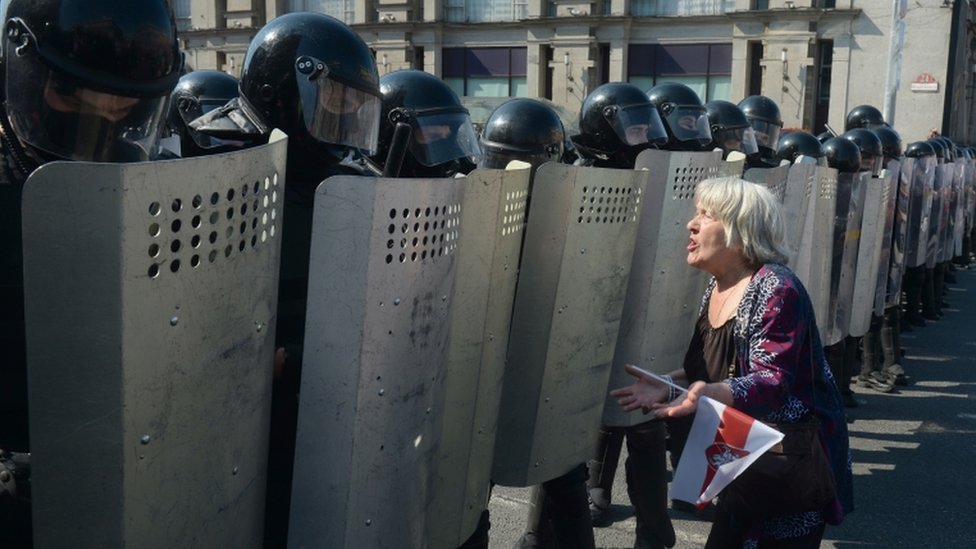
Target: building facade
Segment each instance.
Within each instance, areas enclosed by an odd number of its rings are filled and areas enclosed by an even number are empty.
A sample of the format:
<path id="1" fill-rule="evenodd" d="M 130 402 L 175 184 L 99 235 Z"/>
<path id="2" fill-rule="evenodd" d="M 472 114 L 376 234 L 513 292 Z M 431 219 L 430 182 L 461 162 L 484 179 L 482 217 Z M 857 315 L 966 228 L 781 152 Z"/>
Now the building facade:
<path id="1" fill-rule="evenodd" d="M 842 132 L 846 113 L 856 105 L 871 104 L 881 108 L 907 141 L 924 138 L 932 127 L 962 143 L 976 143 L 976 113 L 971 105 L 976 87 L 976 0 L 452 0 L 173 0 L 190 67 L 220 69 L 238 75 L 250 39 L 267 20 L 291 11 L 321 11 L 351 25 L 373 49 L 381 74 L 405 68 L 421 69 L 441 77 L 466 99 L 483 98 L 489 102 L 517 96 L 546 98 L 575 113 L 591 88 L 608 81 L 628 81 L 646 89 L 661 81 L 680 81 L 694 88 L 704 100 L 724 99 L 736 102 L 751 94 L 766 94 L 780 105 L 786 127 L 821 132 L 827 126 Z"/>

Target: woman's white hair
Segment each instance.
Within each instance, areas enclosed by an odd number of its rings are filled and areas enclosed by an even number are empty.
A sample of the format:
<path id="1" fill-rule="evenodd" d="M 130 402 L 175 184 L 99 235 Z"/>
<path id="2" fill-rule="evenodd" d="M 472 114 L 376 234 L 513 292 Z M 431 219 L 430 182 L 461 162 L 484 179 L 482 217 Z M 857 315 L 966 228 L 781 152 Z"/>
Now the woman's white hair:
<path id="1" fill-rule="evenodd" d="M 735 177 L 705 179 L 696 186 L 695 197 L 697 206 L 720 221 L 725 229 L 726 245 L 732 248 L 740 248 L 749 264 L 756 266 L 766 263 L 788 263 L 789 249 L 786 239 L 786 223 L 781 205 L 772 193 L 764 186 Z"/>

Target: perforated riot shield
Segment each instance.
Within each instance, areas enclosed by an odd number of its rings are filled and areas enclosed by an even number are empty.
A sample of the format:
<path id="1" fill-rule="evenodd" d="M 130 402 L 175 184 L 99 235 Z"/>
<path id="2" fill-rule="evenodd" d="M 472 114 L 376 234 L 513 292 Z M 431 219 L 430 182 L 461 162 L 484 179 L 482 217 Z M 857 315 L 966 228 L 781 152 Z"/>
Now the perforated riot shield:
<path id="1" fill-rule="evenodd" d="M 617 337 L 637 231 L 639 211 L 648 172 L 544 164 L 535 174 L 509 343 L 492 478 L 501 485 L 528 486 L 561 476 L 591 458 L 601 418 L 615 342 Z"/>
<path id="2" fill-rule="evenodd" d="M 530 169 L 513 170 L 476 170 L 468 175 L 462 207 L 463 215 L 457 253 L 457 273 L 454 290 L 444 418 L 438 462 L 438 471 L 432 514 L 437 522 L 432 530 L 430 547 L 452 549 L 461 545 L 475 530 L 482 511 L 487 508 L 491 469 L 503 380 L 505 358 L 515 292 L 528 196 Z"/>
<path id="3" fill-rule="evenodd" d="M 936 164 L 932 190 L 932 207 L 929 222 L 929 228 L 925 253 L 925 262 L 926 268 L 932 269 L 940 260 L 946 220 L 946 171 L 945 164 Z"/>
<path id="4" fill-rule="evenodd" d="M 290 547 L 426 547 L 444 417 L 444 386 L 449 354 L 448 340 L 459 232 L 461 227 L 464 179 L 396 179 L 344 176 L 327 178 L 317 189 L 315 197 L 301 391 L 289 527 Z"/>
<path id="5" fill-rule="evenodd" d="M 624 369 L 625 363 L 637 364 L 656 372 L 670 371 L 682 362 L 691 338 L 708 278 L 704 272 L 690 267 L 686 263 L 688 237 L 687 223 L 695 213 L 694 192 L 699 181 L 717 175 L 722 156 L 717 152 L 675 152 L 651 150 L 640 153 L 635 166 L 638 170 L 646 167 L 649 178 L 642 201 L 642 210 L 619 333 L 617 337 L 609 388 L 621 387 L 634 382 Z M 648 417 L 640 413 L 624 413 L 614 398 L 607 396 L 603 412 L 603 424 L 610 426 L 629 426 L 648 421 Z"/>
<path id="6" fill-rule="evenodd" d="M 765 185 L 777 198 L 782 204 L 786 193 L 787 183 L 791 168 L 790 164 L 773 168 L 753 168 L 745 170 L 743 177 L 745 180 Z"/>
<path id="7" fill-rule="evenodd" d="M 23 203 L 25 295 L 31 431 L 34 547 L 260 547 L 262 538 L 279 250 L 286 149 L 284 135 L 275 131 L 268 146 L 202 158 L 131 164 L 49 163 L 36 170 L 26 184 Z"/>
<path id="8" fill-rule="evenodd" d="M 790 168 L 784 205 L 787 217 L 791 221 L 787 227 L 787 238 L 793 255 L 789 259 L 789 265 L 807 289 L 813 305 L 822 341 L 826 340 L 830 307 L 832 262 L 827 259 L 833 257 L 835 216 L 837 208 L 837 170 L 812 164 L 794 164 Z"/>
<path id="9" fill-rule="evenodd" d="M 890 233 L 893 214 L 893 187 L 894 179 L 889 166 L 880 177 L 872 177 L 865 180 L 864 200 L 862 210 L 862 219 L 856 264 L 849 333 L 852 337 L 861 337 L 869 330 L 872 315 L 877 313 L 876 305 L 880 300 L 877 294 L 879 280 L 886 280 L 888 256 L 885 245 L 890 246 Z"/>
<path id="10" fill-rule="evenodd" d="M 911 208 L 913 192 L 913 180 L 917 158 L 905 158 L 901 159 L 897 177 L 898 181 L 894 203 L 894 210 L 890 251 L 890 258 L 883 308 L 894 307 L 900 305 L 903 275 L 907 266 L 909 239 L 909 230 L 908 225 L 911 218 Z"/>
<path id="11" fill-rule="evenodd" d="M 870 175 L 867 171 L 857 173 L 842 173 L 838 174 L 837 194 L 831 274 L 830 312 L 828 318 L 828 336 L 824 344 L 829 345 L 837 343 L 849 334 L 852 311 L 853 293 L 865 192 Z"/>
<path id="12" fill-rule="evenodd" d="M 909 220 L 907 228 L 907 246 L 906 268 L 922 266 L 926 261 L 932 210 L 932 203 L 934 199 L 934 184 L 937 164 L 935 157 L 923 157 L 915 161 L 911 197 L 911 203 L 909 209 Z"/>

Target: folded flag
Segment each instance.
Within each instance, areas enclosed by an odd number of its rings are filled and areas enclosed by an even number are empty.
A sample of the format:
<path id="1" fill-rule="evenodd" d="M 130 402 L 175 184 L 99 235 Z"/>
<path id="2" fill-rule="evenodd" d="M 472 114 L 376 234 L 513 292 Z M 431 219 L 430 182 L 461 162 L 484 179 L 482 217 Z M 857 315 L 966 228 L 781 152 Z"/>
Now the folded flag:
<path id="1" fill-rule="evenodd" d="M 697 410 L 690 433 L 672 482 L 672 498 L 689 502 L 701 507 L 705 506 L 767 450 L 782 440 L 783 434 L 744 413 L 704 396 L 699 398 Z"/>

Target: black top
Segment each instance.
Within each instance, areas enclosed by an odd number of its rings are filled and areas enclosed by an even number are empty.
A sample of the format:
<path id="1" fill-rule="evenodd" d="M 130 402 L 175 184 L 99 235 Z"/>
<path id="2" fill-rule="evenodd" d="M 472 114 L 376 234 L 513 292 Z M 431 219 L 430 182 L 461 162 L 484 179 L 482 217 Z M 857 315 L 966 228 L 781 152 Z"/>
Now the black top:
<path id="1" fill-rule="evenodd" d="M 703 312 L 696 324 L 695 329 L 686 354 L 683 367 L 689 383 L 697 381 L 716 382 L 729 378 L 734 371 L 735 352 L 734 339 L 735 316 L 731 318 L 718 328 L 713 328 L 708 321 L 707 312 Z M 730 374 L 730 367 L 733 369 Z"/>

